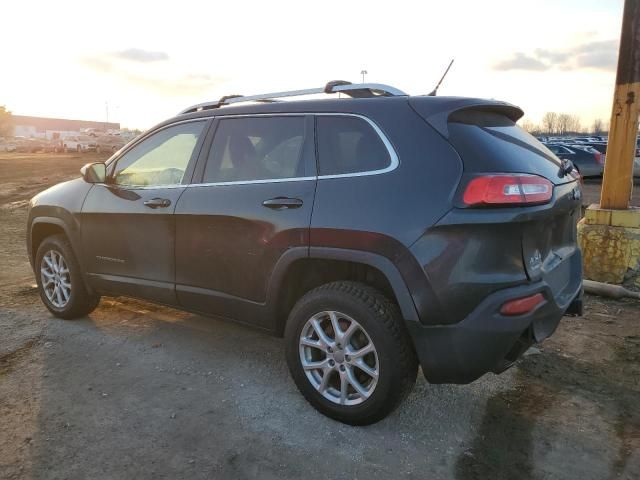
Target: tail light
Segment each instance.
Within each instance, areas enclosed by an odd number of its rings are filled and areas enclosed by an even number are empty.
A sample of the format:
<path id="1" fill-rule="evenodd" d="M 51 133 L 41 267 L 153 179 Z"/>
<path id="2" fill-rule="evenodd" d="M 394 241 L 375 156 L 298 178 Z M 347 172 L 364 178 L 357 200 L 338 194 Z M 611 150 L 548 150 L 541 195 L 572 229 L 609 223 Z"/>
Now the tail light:
<path id="1" fill-rule="evenodd" d="M 509 301 L 502 305 L 500 312 L 502 315 L 511 316 L 520 315 L 528 313 L 545 301 L 542 293 L 537 293 L 530 296 Z"/>
<path id="2" fill-rule="evenodd" d="M 602 164 L 600 165 L 604 164 L 604 155 L 600 152 L 595 152 L 594 155 L 597 163 Z"/>
<path id="3" fill-rule="evenodd" d="M 493 174 L 473 178 L 468 184 L 464 192 L 463 201 L 467 206 L 494 205 L 526 205 L 546 203 L 551 199 L 553 191 L 553 184 L 545 178 L 536 175 L 522 174 Z"/>

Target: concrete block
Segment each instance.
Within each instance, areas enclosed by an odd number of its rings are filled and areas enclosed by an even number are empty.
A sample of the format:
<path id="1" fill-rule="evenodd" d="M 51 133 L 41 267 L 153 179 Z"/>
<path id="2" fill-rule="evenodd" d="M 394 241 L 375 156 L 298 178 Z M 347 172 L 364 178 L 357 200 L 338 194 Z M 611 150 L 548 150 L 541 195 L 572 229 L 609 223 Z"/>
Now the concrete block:
<path id="1" fill-rule="evenodd" d="M 596 205 L 592 205 L 586 210 L 584 218 L 578 223 L 578 240 L 582 250 L 584 266 L 584 277 L 588 279 L 602 282 L 620 284 L 629 278 L 640 287 L 640 208 L 631 208 L 627 210 L 613 210 L 601 209 Z"/>

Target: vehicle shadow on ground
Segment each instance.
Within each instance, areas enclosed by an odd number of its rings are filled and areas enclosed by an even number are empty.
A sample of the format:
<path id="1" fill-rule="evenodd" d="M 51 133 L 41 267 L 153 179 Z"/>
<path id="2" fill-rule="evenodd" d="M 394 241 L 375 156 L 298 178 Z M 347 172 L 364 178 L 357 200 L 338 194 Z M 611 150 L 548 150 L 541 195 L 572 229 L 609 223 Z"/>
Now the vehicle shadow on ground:
<path id="1" fill-rule="evenodd" d="M 630 370 L 640 351 L 638 341 L 628 341 L 616 354 L 613 360 L 596 366 L 562 355 L 550 352 L 525 357 L 519 364 L 515 387 L 507 391 L 495 393 L 488 401 L 480 427 L 470 449 L 464 452 L 457 461 L 455 472 L 457 480 L 485 479 L 574 478 L 590 479 L 621 478 L 640 478 L 640 390 L 637 385 L 620 383 L 621 378 L 634 379 L 634 374 Z"/>
<path id="2" fill-rule="evenodd" d="M 526 357 L 518 368 L 499 377 L 491 375 L 468 386 L 428 385 L 421 377 L 409 399 L 386 420 L 366 428 L 349 427 L 323 417 L 306 403 L 291 380 L 284 360 L 282 340 L 233 323 L 179 312 L 131 300 L 103 300 L 101 307 L 84 320 L 69 322 L 51 319 L 45 330 L 44 362 L 33 452 L 33 478 L 317 478 L 452 478 L 452 471 L 459 480 L 482 478 L 535 478 L 549 474 L 551 478 L 574 478 L 576 472 L 591 468 L 582 478 L 602 478 L 636 471 L 638 458 L 631 455 L 637 445 L 639 426 L 637 391 L 608 379 L 604 370 L 595 382 L 590 371 L 573 360 L 549 353 Z M 612 403 L 614 431 L 601 424 L 600 438 L 580 429 L 593 420 L 579 417 L 567 419 L 559 434 L 554 423 L 567 408 L 566 401 L 578 401 L 577 410 L 595 399 Z M 556 449 L 563 453 L 546 465 Z M 585 450 L 593 457 L 590 464 L 584 460 Z M 565 369 L 574 373 L 567 385 Z M 605 448 L 597 447 L 603 440 L 610 443 Z"/>
<path id="3" fill-rule="evenodd" d="M 349 427 L 322 416 L 306 403 L 293 384 L 285 363 L 282 340 L 233 323 L 178 312 L 137 301 L 106 299 L 89 317 L 77 321 L 47 320 L 43 338 L 43 367 L 39 380 L 39 408 L 32 442 L 33 478 L 300 478 L 304 476 L 351 479 L 355 477 L 390 478 L 400 474 L 409 478 L 450 478 L 452 456 L 449 449 L 468 437 L 468 422 L 479 416 L 488 391 L 505 388 L 506 377 L 495 384 L 465 387 L 429 386 L 421 379 L 407 402 L 386 420 L 367 428 Z"/>

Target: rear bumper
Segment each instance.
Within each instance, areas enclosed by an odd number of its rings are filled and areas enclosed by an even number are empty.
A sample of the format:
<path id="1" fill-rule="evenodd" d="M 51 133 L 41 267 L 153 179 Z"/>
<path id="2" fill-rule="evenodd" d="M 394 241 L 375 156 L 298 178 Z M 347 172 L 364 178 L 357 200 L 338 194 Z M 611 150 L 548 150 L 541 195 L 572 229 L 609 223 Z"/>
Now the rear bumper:
<path id="1" fill-rule="evenodd" d="M 580 266 L 576 266 L 578 271 L 571 275 L 571 279 L 561 292 L 553 292 L 551 288 L 544 280 L 530 284 L 501 290 L 489 296 L 461 322 L 451 325 L 426 326 L 416 322 L 406 322 L 422 367 L 426 379 L 432 383 L 469 383 L 489 372 L 499 373 L 507 368 L 533 343 L 540 342 L 551 335 L 572 303 L 581 299 L 582 291 L 582 278 Z M 527 314 L 516 316 L 504 316 L 499 313 L 500 308 L 506 301 L 535 294 L 540 292 L 546 300 Z M 576 255 L 574 261 L 580 262 L 580 255 Z"/>

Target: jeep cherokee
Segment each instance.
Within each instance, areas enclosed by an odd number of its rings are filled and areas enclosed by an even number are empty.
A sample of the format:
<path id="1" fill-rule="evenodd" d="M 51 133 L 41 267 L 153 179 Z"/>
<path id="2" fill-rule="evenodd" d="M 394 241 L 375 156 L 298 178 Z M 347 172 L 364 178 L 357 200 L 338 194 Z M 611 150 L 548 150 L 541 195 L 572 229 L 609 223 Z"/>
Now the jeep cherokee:
<path id="1" fill-rule="evenodd" d="M 34 196 L 29 206 L 27 245 L 43 303 L 55 317 L 70 319 L 85 316 L 97 306 L 101 295 L 122 295 L 142 298 L 188 311 L 229 318 L 284 337 L 287 364 L 298 389 L 317 410 L 341 422 L 358 425 L 375 423 L 394 409 L 413 387 L 419 366 L 429 383 L 468 383 L 488 372 L 500 373 L 516 361 L 529 346 L 550 336 L 565 313 L 581 314 L 581 255 L 575 240 L 581 193 L 577 172 L 514 123 L 524 114 L 517 106 L 497 101 L 454 97 L 410 96 L 391 86 L 336 81 L 316 89 L 251 96 L 231 96 L 191 107 L 144 133 L 105 162 L 85 165 L 81 178 L 62 183 Z M 279 101 L 278 97 L 342 93 L 343 98 Z"/>

